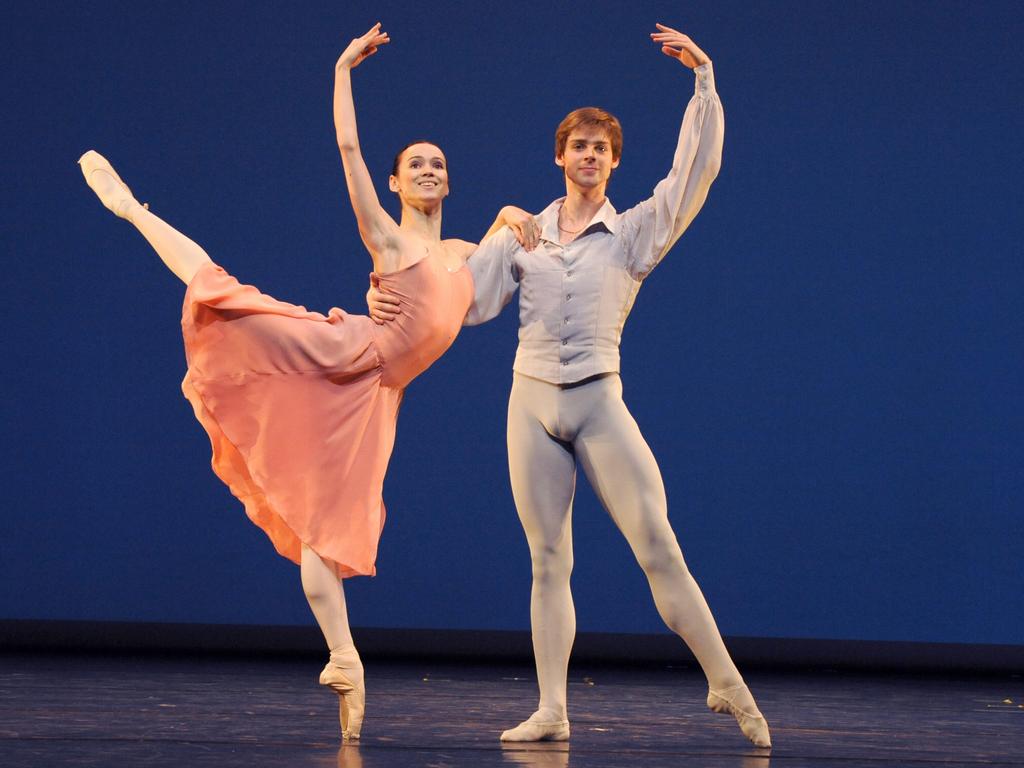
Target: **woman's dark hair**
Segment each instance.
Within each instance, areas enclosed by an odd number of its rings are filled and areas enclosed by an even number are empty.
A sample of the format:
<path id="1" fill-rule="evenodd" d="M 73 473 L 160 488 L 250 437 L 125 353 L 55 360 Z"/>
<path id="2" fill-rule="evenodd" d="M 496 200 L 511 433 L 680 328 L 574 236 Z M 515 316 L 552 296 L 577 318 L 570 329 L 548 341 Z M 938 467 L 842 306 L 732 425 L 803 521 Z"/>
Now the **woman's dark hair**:
<path id="1" fill-rule="evenodd" d="M 438 148 L 441 149 L 440 145 L 428 139 L 416 139 L 406 144 L 399 150 L 394 159 L 391 175 L 397 176 L 400 162 L 403 154 L 411 146 L 422 143 L 429 144 Z"/>

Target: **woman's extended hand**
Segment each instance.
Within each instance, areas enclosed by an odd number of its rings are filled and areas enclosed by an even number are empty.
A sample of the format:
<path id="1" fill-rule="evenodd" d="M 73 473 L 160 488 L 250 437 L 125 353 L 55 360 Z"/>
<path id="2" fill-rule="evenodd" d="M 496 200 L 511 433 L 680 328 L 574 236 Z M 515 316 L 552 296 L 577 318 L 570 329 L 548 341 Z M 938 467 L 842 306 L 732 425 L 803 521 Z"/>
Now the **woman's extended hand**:
<path id="1" fill-rule="evenodd" d="M 364 35 L 353 40 L 340 56 L 336 64 L 336 70 L 345 69 L 351 70 L 360 64 L 363 60 L 377 52 L 379 46 L 390 42 L 388 34 L 380 30 L 381 25 L 379 21 Z"/>
<path id="2" fill-rule="evenodd" d="M 710 58 L 686 35 L 676 30 L 658 23 L 656 25 L 659 31 L 651 34 L 652 41 L 661 44 L 661 49 L 663 53 L 682 62 L 686 66 L 692 69 L 709 62 Z"/>
<path id="3" fill-rule="evenodd" d="M 513 206 L 506 206 L 501 210 L 500 215 L 501 221 L 511 229 L 520 245 L 527 251 L 533 251 L 539 243 L 540 227 L 535 217 L 523 209 Z"/>

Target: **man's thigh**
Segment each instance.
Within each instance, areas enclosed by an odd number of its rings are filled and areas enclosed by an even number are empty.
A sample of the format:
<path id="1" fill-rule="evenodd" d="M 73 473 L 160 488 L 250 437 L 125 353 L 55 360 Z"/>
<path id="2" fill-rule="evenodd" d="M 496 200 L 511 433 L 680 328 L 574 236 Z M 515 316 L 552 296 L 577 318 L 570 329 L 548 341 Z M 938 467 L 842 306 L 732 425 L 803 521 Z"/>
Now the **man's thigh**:
<path id="1" fill-rule="evenodd" d="M 621 385 L 616 378 L 594 402 L 591 410 L 574 444 L 580 464 L 592 486 L 608 512 L 626 537 L 670 532 L 667 526 L 667 505 L 662 477 L 653 453 L 621 398 Z"/>
<path id="2" fill-rule="evenodd" d="M 553 437 L 545 426 L 559 388 L 531 379 L 517 377 L 509 401 L 507 438 L 510 477 L 513 494 L 519 516 L 532 548 L 538 546 L 551 547 L 563 539 L 568 531 L 575 484 L 576 462 L 571 446 Z"/>

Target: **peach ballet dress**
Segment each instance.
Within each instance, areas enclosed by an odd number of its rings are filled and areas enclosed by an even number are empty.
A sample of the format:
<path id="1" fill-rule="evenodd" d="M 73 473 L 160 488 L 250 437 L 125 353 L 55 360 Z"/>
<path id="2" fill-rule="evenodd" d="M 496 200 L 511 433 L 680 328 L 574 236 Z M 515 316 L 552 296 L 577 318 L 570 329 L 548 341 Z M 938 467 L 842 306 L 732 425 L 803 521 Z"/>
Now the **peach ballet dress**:
<path id="1" fill-rule="evenodd" d="M 381 287 L 400 298 L 402 313 L 393 321 L 379 327 L 368 317 L 333 308 L 326 316 L 270 297 L 238 281 L 212 262 L 201 268 L 190 283 L 184 299 L 182 325 L 188 369 L 181 387 L 211 440 L 213 470 L 243 504 L 249 518 L 267 534 L 280 555 L 299 563 L 302 542 L 308 545 L 342 577 L 374 574 L 377 547 L 385 516 L 382 487 L 395 436 L 397 415 L 405 386 L 444 353 L 455 339 L 473 297 L 473 280 L 467 267 L 450 273 L 436 257 L 428 255 L 398 272 L 377 275 Z"/>

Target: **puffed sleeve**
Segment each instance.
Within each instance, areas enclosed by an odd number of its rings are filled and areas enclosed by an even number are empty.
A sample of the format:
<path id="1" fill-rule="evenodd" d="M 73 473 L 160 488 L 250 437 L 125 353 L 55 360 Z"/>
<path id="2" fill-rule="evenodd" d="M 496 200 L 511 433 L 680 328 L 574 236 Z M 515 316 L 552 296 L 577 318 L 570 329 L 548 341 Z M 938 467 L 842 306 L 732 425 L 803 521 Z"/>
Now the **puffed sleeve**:
<path id="1" fill-rule="evenodd" d="M 508 304 L 519 285 L 519 273 L 513 259 L 519 245 L 512 231 L 506 225 L 482 242 L 468 259 L 468 266 L 474 278 L 474 300 L 464 320 L 463 325 L 477 325 L 492 319 Z"/>
<path id="2" fill-rule="evenodd" d="M 682 234 L 699 211 L 720 168 L 724 133 L 724 113 L 716 90 L 711 62 L 695 68 L 695 91 L 685 111 L 670 172 L 655 188 L 652 196 L 624 213 L 621 220 L 627 244 L 627 268 L 634 279 L 643 279 L 661 260 Z"/>

